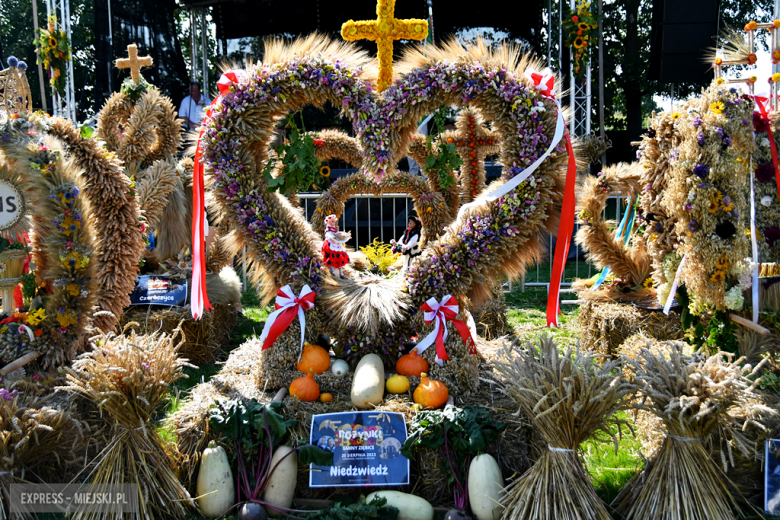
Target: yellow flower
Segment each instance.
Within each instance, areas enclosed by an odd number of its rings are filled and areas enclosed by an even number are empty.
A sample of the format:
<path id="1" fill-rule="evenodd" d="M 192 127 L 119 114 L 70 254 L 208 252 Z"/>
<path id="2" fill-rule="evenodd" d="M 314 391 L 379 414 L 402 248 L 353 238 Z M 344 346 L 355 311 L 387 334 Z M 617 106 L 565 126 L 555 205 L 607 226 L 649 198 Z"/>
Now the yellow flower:
<path id="1" fill-rule="evenodd" d="M 722 257 L 716 262 L 715 267 L 718 271 L 723 271 L 728 268 L 730 263 L 728 259 L 726 257 Z"/>
<path id="2" fill-rule="evenodd" d="M 576 38 L 573 44 L 575 48 L 580 49 L 580 48 L 584 48 L 587 44 L 586 40 L 581 37 L 577 37 L 579 38 Z"/>
<path id="3" fill-rule="evenodd" d="M 57 47 L 57 41 L 54 37 L 50 36 L 49 37 L 49 45 L 52 49 L 56 49 Z"/>
<path id="4" fill-rule="evenodd" d="M 36 326 L 42 322 L 45 318 L 45 309 L 40 308 L 36 310 L 29 313 L 26 320 L 28 324 L 32 326 Z"/>
<path id="5" fill-rule="evenodd" d="M 655 287 L 655 284 L 652 278 L 653 277 L 648 277 L 643 283 L 643 287 L 647 288 L 648 289 Z"/>
<path id="6" fill-rule="evenodd" d="M 0 328 L 0 333 L 4 333 L 8 331 L 8 326 L 2 326 L 4 327 Z"/>
<path id="7" fill-rule="evenodd" d="M 772 81 L 776 83 L 780 82 L 780 72 L 777 72 L 772 75 Z"/>
<path id="8" fill-rule="evenodd" d="M 716 271 L 710 278 L 711 281 L 717 283 L 722 283 L 725 278 L 725 273 L 722 271 Z"/>
<path id="9" fill-rule="evenodd" d="M 726 212 L 730 212 L 734 210 L 733 202 L 729 199 L 725 204 L 721 203 L 721 209 Z"/>
<path id="10" fill-rule="evenodd" d="M 721 101 L 710 104 L 710 111 L 717 115 L 721 115 L 725 110 L 725 104 Z"/>
<path id="11" fill-rule="evenodd" d="M 680 119 L 678 118 L 682 115 L 678 112 L 674 112 L 672 115 L 672 119 L 675 120 Z"/>
<path id="12" fill-rule="evenodd" d="M 67 293 L 71 294 L 73 296 L 78 296 L 80 293 L 80 288 L 79 284 L 73 283 L 69 284 L 64 288 L 69 292 Z"/>
<path id="13" fill-rule="evenodd" d="M 331 174 L 331 170 L 329 166 L 325 165 L 320 168 L 320 174 L 322 177 L 329 178 Z"/>
<path id="14" fill-rule="evenodd" d="M 721 85 L 725 83 L 725 80 L 722 78 L 717 78 L 716 80 L 716 84 Z"/>
<path id="15" fill-rule="evenodd" d="M 578 24 L 578 28 L 581 30 L 589 30 L 590 28 L 590 26 L 586 23 L 582 22 Z"/>
<path id="16" fill-rule="evenodd" d="M 720 206 L 720 202 L 718 198 L 716 198 L 711 200 L 708 210 L 710 214 L 716 214 Z"/>

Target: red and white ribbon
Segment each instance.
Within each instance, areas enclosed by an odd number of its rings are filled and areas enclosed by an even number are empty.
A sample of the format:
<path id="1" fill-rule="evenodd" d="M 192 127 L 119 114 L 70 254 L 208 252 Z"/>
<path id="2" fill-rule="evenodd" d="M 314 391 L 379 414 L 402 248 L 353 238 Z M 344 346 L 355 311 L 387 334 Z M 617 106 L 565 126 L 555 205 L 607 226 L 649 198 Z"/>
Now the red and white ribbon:
<path id="1" fill-rule="evenodd" d="M 191 302 L 191 311 L 194 319 L 200 319 L 204 312 L 212 309 L 207 293 L 206 286 L 205 235 L 208 234 L 205 207 L 204 168 L 201 159 L 201 141 L 207 120 L 212 116 L 214 105 L 229 92 L 232 85 L 246 78 L 246 72 L 239 70 L 231 70 L 222 75 L 217 83 L 219 94 L 207 108 L 206 115 L 199 134 L 194 160 L 193 179 L 193 208 L 192 241 L 193 265 Z"/>
<path id="2" fill-rule="evenodd" d="M 530 69 L 525 73 L 528 78 L 532 80 L 535 88 L 540 91 L 540 93 L 546 97 L 554 98 L 554 75 L 550 68 L 545 68 L 542 72 L 538 72 L 532 69 Z"/>
<path id="3" fill-rule="evenodd" d="M 683 257 L 679 265 L 675 275 L 671 289 L 664 306 L 664 314 L 669 315 L 676 293 L 682 274 L 682 271 L 687 259 L 687 252 Z"/>
<path id="4" fill-rule="evenodd" d="M 298 297 L 296 297 L 290 286 L 286 285 L 277 291 L 277 295 L 275 303 L 276 310 L 268 316 L 260 338 L 263 350 L 271 348 L 280 334 L 286 331 L 297 315 L 301 331 L 300 335 L 301 351 L 299 355 L 299 362 L 304 344 L 305 324 L 305 316 L 304 311 L 313 308 L 316 295 L 308 285 L 304 285 Z"/>
<path id="5" fill-rule="evenodd" d="M 416 345 L 418 353 L 422 354 L 430 345 L 436 344 L 436 361 L 439 365 L 443 365 L 443 361 L 449 359 L 443 344 L 448 335 L 447 321 L 451 321 L 455 326 L 471 354 L 476 354 L 476 347 L 470 330 L 466 323 L 455 318 L 459 312 L 459 308 L 456 298 L 450 295 L 445 295 L 440 303 L 434 298 L 430 298 L 421 308 L 424 312 L 425 323 L 429 325 L 434 322 L 434 328 L 432 332 Z"/>

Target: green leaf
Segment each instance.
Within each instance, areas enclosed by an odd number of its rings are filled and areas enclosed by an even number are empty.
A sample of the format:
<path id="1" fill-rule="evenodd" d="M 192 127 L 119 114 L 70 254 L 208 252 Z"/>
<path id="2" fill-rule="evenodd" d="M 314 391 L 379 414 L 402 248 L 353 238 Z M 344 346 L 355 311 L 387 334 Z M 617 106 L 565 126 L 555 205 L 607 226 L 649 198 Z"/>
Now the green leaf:
<path id="1" fill-rule="evenodd" d="M 320 466 L 333 466 L 333 452 L 308 444 L 297 447 L 298 455 L 298 460 L 299 464 L 314 464 Z"/>
<path id="2" fill-rule="evenodd" d="M 82 139 L 87 139 L 91 138 L 94 132 L 93 128 L 87 125 L 84 125 L 80 127 L 80 132 Z"/>

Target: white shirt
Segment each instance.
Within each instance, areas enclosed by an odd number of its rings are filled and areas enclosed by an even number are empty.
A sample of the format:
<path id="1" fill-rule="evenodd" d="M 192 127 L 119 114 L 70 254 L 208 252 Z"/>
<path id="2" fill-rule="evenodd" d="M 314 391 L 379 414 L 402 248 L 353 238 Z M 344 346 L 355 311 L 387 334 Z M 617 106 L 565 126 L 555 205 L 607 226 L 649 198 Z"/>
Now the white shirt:
<path id="1" fill-rule="evenodd" d="M 205 117 L 206 106 L 210 105 L 211 101 L 207 96 L 201 94 L 200 100 L 197 104 L 189 95 L 183 99 L 179 109 L 178 116 L 186 120 L 190 120 L 199 124 Z"/>

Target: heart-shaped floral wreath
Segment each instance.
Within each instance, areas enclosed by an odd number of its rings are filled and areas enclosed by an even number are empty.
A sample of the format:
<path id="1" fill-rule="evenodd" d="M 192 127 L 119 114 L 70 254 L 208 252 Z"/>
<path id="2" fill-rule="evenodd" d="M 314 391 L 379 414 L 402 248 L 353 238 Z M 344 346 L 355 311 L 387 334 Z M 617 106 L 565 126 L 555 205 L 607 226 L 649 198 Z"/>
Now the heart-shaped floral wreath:
<path id="1" fill-rule="evenodd" d="M 320 106 L 329 100 L 350 118 L 362 151 L 362 175 L 377 182 L 399 175 L 394 166 L 404 155 L 420 120 L 443 104 L 474 107 L 504 137 L 499 160 L 504 166 L 502 178 L 485 189 L 488 194 L 523 171 L 548 149 L 559 118 L 554 100 L 541 94 L 525 72 L 541 64 L 508 46 L 492 51 L 482 43 L 466 48 L 454 42 L 442 48 L 431 47 L 411 49 L 394 68 L 402 73 L 382 95 L 377 94 L 369 72 L 376 64 L 354 46 L 314 36 L 288 44 L 273 42 L 266 47 L 265 61 L 248 70 L 213 107 L 213 115 L 205 121 L 201 143 L 206 173 L 212 177 L 215 197 L 235 230 L 235 248 L 247 245 L 249 258 L 274 288 L 289 283 L 296 289 L 308 283 L 318 295 L 315 309 L 307 312 L 307 337 L 318 333 L 308 315 L 319 312 L 326 316 L 331 330 L 373 334 L 374 349 L 391 358 L 397 356 L 398 337 L 391 346 L 381 336 L 394 333 L 413 320 L 422 325 L 420 306 L 431 297 L 439 301 L 449 293 L 461 300 L 478 295 L 491 281 L 503 276 L 515 277 L 542 254 L 541 231 L 551 231 L 559 220 L 555 202 L 561 198 L 568 155 L 561 143 L 527 180 L 502 197 L 491 201 L 480 197 L 447 226 L 439 240 L 427 245 L 418 264 L 391 288 L 397 302 L 397 312 L 377 313 L 375 323 L 355 322 L 354 313 L 342 312 L 351 295 L 366 294 L 341 286 L 328 275 L 319 258 L 320 236 L 284 196 L 269 192 L 260 172 L 269 157 L 269 145 L 278 120 L 308 104 Z M 299 347 L 295 340 L 301 329 L 294 321 L 285 334 L 291 338 L 288 349 L 282 337 L 264 354 L 269 356 L 267 367 L 292 369 Z M 456 333 L 446 341 L 451 360 L 471 358 Z M 472 387 L 477 360 L 471 360 L 468 378 L 439 373 L 449 383 Z M 444 369 L 433 365 L 433 376 Z M 432 358 L 434 349 L 425 352 Z"/>

